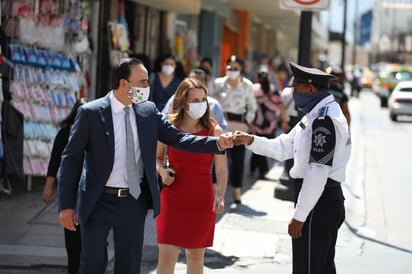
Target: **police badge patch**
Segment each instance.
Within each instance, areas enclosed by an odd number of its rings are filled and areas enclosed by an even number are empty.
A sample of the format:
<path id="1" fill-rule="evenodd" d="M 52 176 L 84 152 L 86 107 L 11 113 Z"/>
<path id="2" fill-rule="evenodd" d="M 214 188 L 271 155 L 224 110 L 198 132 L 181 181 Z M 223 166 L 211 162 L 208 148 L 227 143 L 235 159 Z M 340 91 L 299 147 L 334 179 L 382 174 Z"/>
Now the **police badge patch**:
<path id="1" fill-rule="evenodd" d="M 319 118 L 314 121 L 312 125 L 312 144 L 310 158 L 310 163 L 316 163 L 329 166 L 332 166 L 335 146 L 336 142 L 335 130 L 333 122 L 329 116 L 325 116 L 320 119 Z"/>

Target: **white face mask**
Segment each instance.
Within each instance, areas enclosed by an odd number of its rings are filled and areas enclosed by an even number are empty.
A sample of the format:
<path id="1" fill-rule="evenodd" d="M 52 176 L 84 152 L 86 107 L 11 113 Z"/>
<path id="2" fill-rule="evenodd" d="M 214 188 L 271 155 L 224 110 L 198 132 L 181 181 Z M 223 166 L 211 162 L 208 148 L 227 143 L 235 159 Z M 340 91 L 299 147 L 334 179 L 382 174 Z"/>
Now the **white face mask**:
<path id="1" fill-rule="evenodd" d="M 136 103 L 141 103 L 148 100 L 150 93 L 150 86 L 144 88 L 133 86 L 131 86 L 131 88 L 128 92 L 128 97 L 132 102 L 133 103 L 138 104 Z"/>
<path id="2" fill-rule="evenodd" d="M 229 79 L 235 79 L 239 78 L 240 74 L 240 71 L 227 71 L 226 74 L 227 75 Z"/>
<path id="3" fill-rule="evenodd" d="M 174 66 L 170 65 L 163 65 L 162 68 L 162 73 L 167 74 L 165 75 L 170 75 L 174 73 L 175 69 Z"/>
<path id="4" fill-rule="evenodd" d="M 200 103 L 189 103 L 189 110 L 187 110 L 188 115 L 192 118 L 195 119 L 199 119 L 206 113 L 207 107 L 207 102 L 202 102 Z"/>

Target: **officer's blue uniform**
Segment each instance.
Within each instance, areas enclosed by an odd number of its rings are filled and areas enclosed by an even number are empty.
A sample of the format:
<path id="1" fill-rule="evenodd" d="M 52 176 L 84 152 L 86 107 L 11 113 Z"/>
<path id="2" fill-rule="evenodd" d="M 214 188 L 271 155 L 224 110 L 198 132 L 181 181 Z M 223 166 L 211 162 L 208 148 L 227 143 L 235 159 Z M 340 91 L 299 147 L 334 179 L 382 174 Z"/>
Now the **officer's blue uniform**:
<path id="1" fill-rule="evenodd" d="M 336 273 L 334 261 L 336 239 L 338 230 L 345 218 L 344 199 L 340 183 L 345 180 L 345 169 L 349 159 L 351 150 L 351 143 L 348 125 L 339 105 L 334 100 L 333 95 L 328 95 L 315 105 L 288 134 L 283 134 L 274 139 L 267 139 L 262 137 L 254 136 L 254 141 L 247 148 L 256 153 L 282 160 L 293 158 L 294 164 L 290 171 L 291 178 L 295 178 L 296 204 L 293 218 L 304 223 L 302 237 L 292 240 L 293 250 L 293 273 L 331 274 Z M 300 77 L 298 81 L 304 81 L 315 72 L 311 71 Z M 312 84 L 325 79 L 308 78 Z"/>

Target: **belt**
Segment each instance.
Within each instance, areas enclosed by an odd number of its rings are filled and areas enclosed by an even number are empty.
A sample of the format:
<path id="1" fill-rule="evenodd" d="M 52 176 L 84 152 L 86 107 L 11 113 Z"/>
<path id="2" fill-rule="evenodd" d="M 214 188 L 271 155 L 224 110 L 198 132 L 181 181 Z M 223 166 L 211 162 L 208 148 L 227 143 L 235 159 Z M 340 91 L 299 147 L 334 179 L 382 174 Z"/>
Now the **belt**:
<path id="1" fill-rule="evenodd" d="M 325 189 L 329 188 L 336 187 L 340 186 L 340 182 L 334 180 L 330 178 L 328 178 L 326 183 L 325 185 Z M 303 179 L 297 178 L 298 179 L 294 179 L 294 189 L 296 193 L 300 192 L 301 186 L 302 188 Z"/>
<path id="2" fill-rule="evenodd" d="M 226 120 L 227 120 L 231 121 L 229 120 L 236 121 L 245 122 L 245 114 L 236 114 L 234 113 L 226 112 L 224 113 Z"/>
<path id="3" fill-rule="evenodd" d="M 104 193 L 115 195 L 118 197 L 125 197 L 129 196 L 129 188 L 121 188 L 105 187 L 104 189 Z"/>

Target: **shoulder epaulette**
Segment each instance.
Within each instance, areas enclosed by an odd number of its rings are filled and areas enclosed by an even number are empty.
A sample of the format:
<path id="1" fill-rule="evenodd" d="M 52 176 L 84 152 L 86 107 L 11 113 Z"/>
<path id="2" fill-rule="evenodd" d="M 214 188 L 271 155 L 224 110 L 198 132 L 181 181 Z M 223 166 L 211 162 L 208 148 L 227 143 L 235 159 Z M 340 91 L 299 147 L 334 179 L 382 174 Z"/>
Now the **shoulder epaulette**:
<path id="1" fill-rule="evenodd" d="M 318 117 L 316 118 L 320 119 L 324 119 L 327 115 L 328 109 L 330 107 L 326 106 L 323 106 L 325 107 L 320 108 L 318 112 Z"/>

